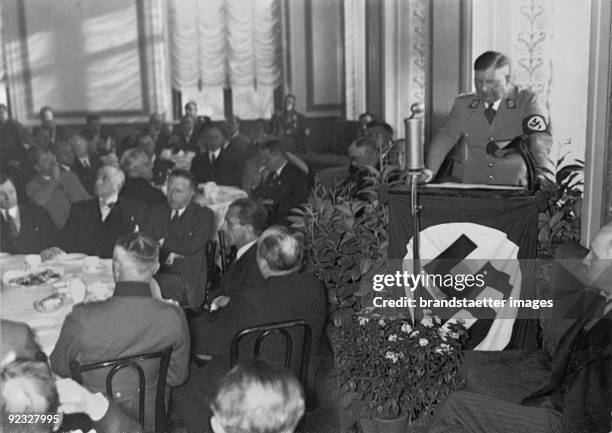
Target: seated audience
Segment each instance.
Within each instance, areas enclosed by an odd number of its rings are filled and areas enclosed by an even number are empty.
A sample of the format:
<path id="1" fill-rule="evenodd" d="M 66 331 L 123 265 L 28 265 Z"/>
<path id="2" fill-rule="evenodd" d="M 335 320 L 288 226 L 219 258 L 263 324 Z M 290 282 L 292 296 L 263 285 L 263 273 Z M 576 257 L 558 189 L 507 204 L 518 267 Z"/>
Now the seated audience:
<path id="1" fill-rule="evenodd" d="M 379 155 L 376 144 L 371 138 L 362 138 L 350 143 L 348 150 L 348 154 L 350 161 L 347 180 L 351 185 L 351 192 L 355 198 L 363 198 L 363 194 L 359 194 L 363 189 L 371 185 L 371 181 L 367 178 L 372 175 L 369 167 L 379 168 Z"/>
<path id="2" fill-rule="evenodd" d="M 213 289 L 207 297 L 210 311 L 226 306 L 229 301 L 236 296 L 236 292 L 249 288 L 256 288 L 264 282 L 256 261 L 257 249 L 256 241 L 261 233 L 267 228 L 268 216 L 264 207 L 254 200 L 244 198 L 233 201 L 225 216 L 224 228 L 229 240 L 229 244 L 237 248 L 235 260 L 223 275 L 218 288 Z M 192 351 L 196 354 L 206 353 L 205 348 L 206 336 L 201 333 L 209 329 L 206 323 L 210 318 L 206 313 L 202 317 L 194 318 L 192 328 L 194 346 Z M 202 348 L 197 344 L 202 343 Z"/>
<path id="3" fill-rule="evenodd" d="M 113 137 L 107 133 L 103 131 L 102 121 L 99 115 L 94 113 L 86 115 L 86 124 L 83 135 L 88 144 L 88 153 L 91 155 L 96 155 L 105 164 L 116 164 L 118 161 L 116 149 L 116 143 Z"/>
<path id="4" fill-rule="evenodd" d="M 289 161 L 278 139 L 267 139 L 260 144 L 260 151 L 265 167 L 269 173 L 264 182 L 252 191 L 253 198 L 259 199 L 268 208 L 272 224 L 285 224 L 291 209 L 299 206 L 307 201 L 310 194 L 309 181 L 307 175 L 299 168 Z"/>
<path id="5" fill-rule="evenodd" d="M 204 127 L 201 138 L 200 145 L 201 147 L 200 154 L 196 156 L 192 162 L 191 171 L 194 175 L 198 183 L 214 182 L 219 185 L 223 185 L 240 187 L 242 183 L 243 156 L 239 148 L 232 144 L 228 135 L 228 132 L 223 126 L 210 124 Z"/>
<path id="6" fill-rule="evenodd" d="M 312 363 L 311 374 L 315 374 L 318 361 L 319 343 L 326 315 L 325 294 L 320 281 L 312 275 L 300 272 L 304 250 L 298 239 L 282 227 L 275 226 L 268 229 L 262 233 L 257 242 L 257 264 L 265 281 L 260 285 L 245 289 L 235 291 L 234 296 L 226 306 L 215 313 L 215 317 L 209 324 L 209 329 L 201 334 L 206 336 L 205 340 L 193 343 L 212 357 L 206 367 L 193 369 L 189 379 L 184 386 L 176 389 L 175 396 L 176 408 L 189 432 L 199 431 L 207 424 L 210 413 L 203 411 L 212 399 L 212 391 L 218 381 L 229 368 L 230 346 L 231 339 L 238 331 L 248 327 L 282 321 L 304 319 L 312 329 Z M 282 349 L 271 343 L 266 348 L 272 352 Z"/>
<path id="7" fill-rule="evenodd" d="M 50 258 L 65 251 L 70 252 L 83 253 L 104 258 L 112 257 L 114 245 L 118 238 L 126 234 L 140 230 L 144 226 L 148 216 L 147 207 L 139 202 L 125 198 L 119 197 L 119 192 L 125 182 L 125 175 L 119 168 L 112 166 L 104 166 L 99 169 L 95 184 L 95 197 L 75 204 L 71 207 L 69 216 L 65 226 L 60 232 L 58 238 L 59 248 L 54 247 L 48 250 L 43 251 L 44 258 Z"/>
<path id="8" fill-rule="evenodd" d="M 17 192 L 14 184 L 11 179 L 0 173 L 0 210 L 2 217 L 0 221 L 0 251 L 7 252 L 11 254 L 37 254 L 42 250 L 49 247 L 55 239 L 56 233 L 56 228 L 49 216 L 43 209 L 18 203 Z"/>
<path id="9" fill-rule="evenodd" d="M 142 148 L 134 148 L 126 150 L 121 158 L 120 166 L 126 175 L 126 180 L 125 184 L 121 190 L 120 196 L 141 202 L 150 208 L 157 204 L 166 203 L 166 198 L 162 192 L 151 184 L 153 177 L 153 169 L 150 157 Z"/>
<path id="10" fill-rule="evenodd" d="M 143 233 L 131 233 L 118 238 L 113 253 L 113 275 L 116 283 L 113 296 L 103 301 L 75 305 L 64 321 L 56 346 L 50 356 L 51 367 L 60 377 L 68 377 L 70 373 L 69 363 L 73 360 L 83 364 L 160 351 L 169 347 L 173 348 L 167 376 L 167 384 L 172 387 L 180 384 L 187 378 L 190 346 L 188 326 L 183 311 L 178 307 L 152 297 L 150 285 L 153 276 L 159 268 L 159 248 L 155 240 Z M 114 401 L 134 419 L 138 418 L 138 406 L 137 379 L 134 374 L 119 374 L 115 377 L 114 390 Z M 151 429 L 154 424 L 157 365 L 145 364 L 146 377 L 145 430 Z M 83 374 L 83 383 L 90 391 L 106 393 L 105 379 L 107 371 L 95 371 Z"/>
<path id="11" fill-rule="evenodd" d="M 591 249 L 584 261 L 593 282 L 593 288 L 600 293 L 595 296 L 585 296 L 585 307 L 581 315 L 560 340 L 559 344 L 553 356 L 550 382 L 542 389 L 524 400 L 522 405 L 483 395 L 464 391 L 452 393 L 438 411 L 429 431 L 434 432 L 464 431 L 475 432 L 590 432 L 608 432 L 612 421 L 612 336 L 612 224 L 602 228 L 595 236 L 591 244 Z"/>
<path id="12" fill-rule="evenodd" d="M 39 112 L 41 123 L 39 127 L 34 130 L 34 141 L 39 148 L 49 149 L 55 145 L 57 139 L 60 138 L 58 132 L 58 128 L 55 122 L 54 113 L 51 107 L 47 106 L 43 106 Z"/>
<path id="13" fill-rule="evenodd" d="M 46 361 L 46 356 L 40 347 L 32 330 L 26 323 L 18 322 L 4 319 L 0 319 L 0 362 L 12 352 L 15 358 Z"/>
<path id="14" fill-rule="evenodd" d="M 61 170 L 55 155 L 49 150 L 41 149 L 34 152 L 32 158 L 36 175 L 33 179 L 28 182 L 26 186 L 26 194 L 33 203 L 45 209 L 58 229 L 64 227 L 71 209 L 71 205 L 75 203 L 89 198 L 90 196 L 75 174 L 71 172 Z"/>
<path id="15" fill-rule="evenodd" d="M 167 180 L 167 175 L 171 172 L 174 165 L 173 161 L 166 160 L 159 158 L 156 152 L 157 145 L 153 138 L 150 134 L 139 136 L 138 143 L 138 147 L 145 151 L 149 157 L 153 170 L 153 183 L 156 185 L 163 185 Z"/>
<path id="16" fill-rule="evenodd" d="M 211 419 L 211 426 L 214 433 L 229 433 L 238 432 L 261 433 L 292 433 L 305 412 L 305 405 L 302 387 L 294 376 L 288 371 L 274 368 L 259 359 L 239 364 L 230 371 L 220 382 L 219 390 L 211 404 L 213 415 Z"/>
<path id="17" fill-rule="evenodd" d="M 73 170 L 77 175 L 88 192 L 93 195 L 94 191 L 94 185 L 98 169 L 103 165 L 102 162 L 96 154 L 90 153 L 87 141 L 78 132 L 74 131 L 69 133 L 68 140 L 71 145 L 75 159 L 73 165 Z"/>
<path id="18" fill-rule="evenodd" d="M 368 136 L 368 125 L 376 119 L 373 114 L 368 112 L 364 112 L 359 115 L 358 122 L 359 123 L 357 133 L 355 139 L 362 138 Z"/>
<path id="19" fill-rule="evenodd" d="M 20 147 L 20 126 L 17 122 L 10 119 L 7 106 L 4 104 L 0 104 L 0 150 L 3 155 L 3 160 L 7 153 Z M 2 168 L 5 169 L 4 165 Z"/>
<path id="20" fill-rule="evenodd" d="M 248 151 L 251 146 L 251 142 L 250 138 L 240 133 L 240 129 L 241 119 L 236 116 L 230 116 L 226 118 L 225 125 L 229 134 L 230 146 L 239 151 L 239 153 L 243 155 L 248 152 Z"/>
<path id="21" fill-rule="evenodd" d="M 19 137 L 17 144 L 14 146 L 3 146 L 0 161 L 0 170 L 8 174 L 14 180 L 20 202 L 24 202 L 29 201 L 25 188 L 27 184 L 36 174 L 33 161 L 33 154 L 37 149 L 34 145 L 32 135 L 29 129 L 19 125 L 18 131 Z"/>
<path id="22" fill-rule="evenodd" d="M 91 427 L 100 433 L 141 432 L 142 428 L 136 421 L 129 417 L 111 401 L 99 393 L 94 394 L 71 379 L 62 379 L 55 381 L 51 371 L 45 362 L 22 359 L 15 360 L 10 355 L 0 367 L 0 392 L 2 404 L 0 409 L 1 425 L 1 430 L 13 433 L 50 433 L 59 427 L 64 414 L 84 413 L 92 422 Z M 9 422 L 9 414 L 19 414 L 46 415 L 50 417 L 57 417 L 57 422 L 42 422 L 27 424 L 18 424 L 14 422 Z"/>
<path id="23" fill-rule="evenodd" d="M 196 128 L 196 120 L 193 116 L 186 114 L 181 118 L 181 122 L 179 130 L 171 135 L 167 144 L 163 150 L 159 154 L 160 158 L 174 163 L 174 168 L 185 169 L 189 170 L 192 160 L 199 150 L 197 145 L 199 138 L 199 132 Z"/>
<path id="24" fill-rule="evenodd" d="M 208 116 L 198 116 L 198 107 L 195 101 L 191 100 L 186 103 L 184 109 L 185 107 L 185 115 L 191 115 L 195 120 L 196 118 L 196 123 L 195 127 L 198 135 L 200 135 L 204 127 L 205 127 L 212 122 L 211 118 Z"/>
<path id="25" fill-rule="evenodd" d="M 144 231 L 153 237 L 160 245 L 160 259 L 162 273 L 166 273 L 179 275 L 187 285 L 186 299 L 182 299 L 181 304 L 196 308 L 200 307 L 204 301 L 207 277 L 206 245 L 215 229 L 214 216 L 210 208 L 202 207 L 191 201 L 195 195 L 196 185 L 194 179 L 190 172 L 183 170 L 175 170 L 170 174 L 168 182 L 167 202 L 152 208 L 148 223 L 144 227 Z M 158 280 L 163 287 L 163 277 L 160 273 Z"/>

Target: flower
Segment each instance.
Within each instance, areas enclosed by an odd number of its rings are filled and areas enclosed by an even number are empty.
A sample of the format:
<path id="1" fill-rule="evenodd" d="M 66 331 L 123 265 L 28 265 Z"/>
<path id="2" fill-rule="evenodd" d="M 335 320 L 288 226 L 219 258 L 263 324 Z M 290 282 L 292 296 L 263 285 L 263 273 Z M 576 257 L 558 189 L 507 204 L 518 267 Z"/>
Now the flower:
<path id="1" fill-rule="evenodd" d="M 422 310 L 424 315 L 427 316 L 431 316 L 432 312 L 432 310 L 430 309 L 424 309 Z"/>
<path id="2" fill-rule="evenodd" d="M 429 343 L 428 339 L 424 338 L 420 338 L 419 341 L 419 345 L 423 347 L 428 345 Z"/>
<path id="3" fill-rule="evenodd" d="M 364 316 L 360 317 L 359 317 L 358 321 L 359 325 L 363 326 L 369 322 L 369 318 L 367 317 L 362 317 Z"/>
<path id="4" fill-rule="evenodd" d="M 410 335 L 410 337 L 415 337 L 419 335 L 419 331 L 418 330 L 414 330 Z"/>
<path id="5" fill-rule="evenodd" d="M 421 324 L 426 327 L 428 328 L 432 328 L 434 326 L 433 323 L 431 316 L 425 315 L 421 320 Z"/>
<path id="6" fill-rule="evenodd" d="M 393 334 L 388 337 L 388 341 L 394 342 L 397 341 L 398 338 L 396 334 Z"/>
<path id="7" fill-rule="evenodd" d="M 412 326 L 406 323 L 401 325 L 401 331 L 405 333 L 409 333 L 412 332 L 413 329 Z"/>
<path id="8" fill-rule="evenodd" d="M 396 363 L 399 359 L 400 355 L 396 353 L 391 351 L 387 351 L 385 354 L 385 358 L 389 359 L 393 361 L 393 363 Z"/>
<path id="9" fill-rule="evenodd" d="M 441 322 L 441 318 L 437 315 L 434 315 L 434 319 L 437 324 L 440 325 L 442 321 Z"/>
<path id="10" fill-rule="evenodd" d="M 383 320 L 382 318 L 378 320 L 378 324 L 381 326 L 385 326 L 386 322 L 385 324 L 384 318 Z"/>
<path id="11" fill-rule="evenodd" d="M 443 327 L 442 327 L 438 329 L 438 333 L 441 338 L 443 341 L 447 341 L 447 335 L 448 331 L 447 328 Z"/>

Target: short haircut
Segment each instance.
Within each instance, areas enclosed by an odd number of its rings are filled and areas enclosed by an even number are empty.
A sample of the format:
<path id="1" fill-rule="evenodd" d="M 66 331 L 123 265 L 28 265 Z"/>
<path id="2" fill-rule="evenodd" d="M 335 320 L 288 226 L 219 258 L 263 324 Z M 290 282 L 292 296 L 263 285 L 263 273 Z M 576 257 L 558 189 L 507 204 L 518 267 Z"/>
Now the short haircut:
<path id="1" fill-rule="evenodd" d="M 116 241 L 115 246 L 121 248 L 126 251 L 135 262 L 142 268 L 151 269 L 158 264 L 159 258 L 159 245 L 152 237 L 142 232 L 134 232 L 122 236 Z"/>
<path id="2" fill-rule="evenodd" d="M 174 177 L 177 178 L 183 178 L 189 181 L 190 183 L 190 187 L 195 190 L 197 185 L 197 182 L 194 176 L 190 171 L 183 169 L 175 169 L 169 173 L 168 180 L 169 180 Z"/>
<path id="3" fill-rule="evenodd" d="M 184 107 L 185 109 L 186 111 L 187 109 L 190 105 L 195 105 L 197 108 L 197 103 L 193 100 L 191 100 L 187 102 Z"/>
<path id="4" fill-rule="evenodd" d="M 49 106 L 44 106 L 40 108 L 39 115 L 41 119 L 44 117 L 44 113 L 47 111 L 51 111 L 49 112 L 53 113 L 53 111 L 51 107 Z"/>
<path id="5" fill-rule="evenodd" d="M 8 424 L 8 414 L 15 412 L 51 415 L 56 415 L 59 404 L 59 398 L 52 373 L 46 362 L 18 359 L 4 366 L 0 371 L 1 418 L 3 431 L 8 431 L 18 433 L 51 432 L 54 423 L 14 424 Z"/>
<path id="6" fill-rule="evenodd" d="M 138 147 L 126 150 L 122 155 L 120 159 L 120 168 L 125 172 L 127 172 L 133 168 L 143 163 L 150 161 L 150 158 L 143 148 Z"/>
<path id="7" fill-rule="evenodd" d="M 388 123 L 381 121 L 374 120 L 367 124 L 367 129 L 369 130 L 376 127 L 381 128 L 390 135 L 393 136 L 393 129 Z"/>
<path id="8" fill-rule="evenodd" d="M 296 378 L 288 371 L 271 367 L 262 360 L 253 360 L 248 362 L 240 363 L 221 379 L 217 393 L 211 404 L 211 408 L 215 417 L 227 433 L 290 433 L 294 431 L 305 410 L 303 390 Z"/>
<path id="9" fill-rule="evenodd" d="M 281 142 L 278 138 L 267 138 L 260 141 L 257 146 L 260 151 L 264 150 L 268 150 L 272 154 L 284 154 L 285 152 L 284 147 Z"/>
<path id="10" fill-rule="evenodd" d="M 238 219 L 241 225 L 249 224 L 253 227 L 254 233 L 258 236 L 268 227 L 268 215 L 264 206 L 257 201 L 247 198 L 241 198 L 234 201 L 230 204 L 230 208 L 234 207 L 239 209 L 238 215 Z"/>
<path id="11" fill-rule="evenodd" d="M 284 227 L 280 226 L 272 226 L 264 231 L 259 238 L 257 242 L 257 255 L 265 260 L 272 272 L 284 272 L 296 270 L 300 268 L 303 256 L 303 248 L 299 240 Z"/>
<path id="12" fill-rule="evenodd" d="M 207 131 L 211 129 L 215 129 L 221 132 L 221 133 L 225 139 L 229 139 L 231 134 L 230 135 L 230 130 L 229 125 L 225 124 L 206 123 L 202 128 L 201 133 L 202 135 Z"/>
<path id="13" fill-rule="evenodd" d="M 475 60 L 474 65 L 474 70 L 479 71 L 483 71 L 491 68 L 498 69 L 509 65 L 509 59 L 503 54 L 499 52 L 493 51 L 487 51 L 482 54 Z"/>
<path id="14" fill-rule="evenodd" d="M 358 148 L 367 147 L 375 150 L 377 149 L 377 145 L 371 138 L 367 137 L 363 137 L 357 139 L 353 141 L 350 145 L 353 145 Z"/>
<path id="15" fill-rule="evenodd" d="M 376 120 L 376 116 L 373 113 L 369 112 L 363 112 L 357 117 L 360 119 L 367 116 L 371 117 L 372 121 Z"/>

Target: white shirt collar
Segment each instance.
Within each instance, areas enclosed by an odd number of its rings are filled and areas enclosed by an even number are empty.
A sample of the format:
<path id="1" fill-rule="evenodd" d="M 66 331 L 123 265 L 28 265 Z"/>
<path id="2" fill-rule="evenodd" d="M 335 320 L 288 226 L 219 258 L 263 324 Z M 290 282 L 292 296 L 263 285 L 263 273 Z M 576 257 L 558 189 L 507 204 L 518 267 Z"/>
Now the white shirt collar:
<path id="1" fill-rule="evenodd" d="M 288 161 L 286 161 L 281 165 L 282 166 L 278 168 L 275 173 L 276 173 L 276 176 L 280 176 L 281 173 L 285 166 L 287 165 Z"/>
<path id="2" fill-rule="evenodd" d="M 497 99 L 499 100 L 494 101 L 491 108 L 492 108 L 496 111 L 498 111 L 499 107 L 501 103 L 502 99 Z M 485 103 L 485 108 L 489 106 L 487 105 L 490 103 Z"/>
<path id="3" fill-rule="evenodd" d="M 91 165 L 89 160 L 88 156 L 84 156 L 86 157 L 79 158 L 80 162 L 84 165 Z"/>
<path id="4" fill-rule="evenodd" d="M 212 151 L 208 151 L 209 161 L 214 155 L 215 160 L 218 159 L 219 156 L 221 151 L 221 147 L 216 150 L 211 152 Z"/>
<path id="5" fill-rule="evenodd" d="M 100 198 L 99 201 L 101 206 L 107 206 L 109 202 L 110 203 L 116 203 L 118 200 L 118 195 L 119 194 L 115 193 L 104 200 Z"/>
<path id="6" fill-rule="evenodd" d="M 252 245 L 256 243 L 257 240 L 256 239 L 244 245 L 237 250 L 236 256 L 235 260 L 238 260 Z"/>
<path id="7" fill-rule="evenodd" d="M 176 210 L 177 209 L 171 209 L 171 218 L 174 215 L 175 211 L 178 211 L 178 217 L 181 217 L 185 211 L 186 209 L 186 207 L 184 207 L 184 208 Z"/>

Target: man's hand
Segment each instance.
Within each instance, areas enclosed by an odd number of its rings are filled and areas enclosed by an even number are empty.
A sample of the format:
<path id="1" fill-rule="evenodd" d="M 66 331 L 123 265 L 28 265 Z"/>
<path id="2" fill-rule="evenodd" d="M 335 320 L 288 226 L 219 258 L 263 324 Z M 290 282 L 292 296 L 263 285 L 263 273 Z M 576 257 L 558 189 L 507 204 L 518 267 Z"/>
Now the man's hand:
<path id="1" fill-rule="evenodd" d="M 52 247 L 44 250 L 40 253 L 42 261 L 46 261 L 51 260 L 62 254 L 66 253 L 61 249 L 57 247 Z"/>
<path id="2" fill-rule="evenodd" d="M 93 421 L 99 421 L 107 412 L 109 405 L 108 400 L 100 393 L 94 394 L 81 385 L 69 378 L 56 380 L 56 386 L 60 402 L 59 410 L 65 414 L 80 413 L 84 413 L 90 417 Z"/>
<path id="3" fill-rule="evenodd" d="M 223 295 L 217 297 L 211 302 L 210 307 L 210 312 L 212 312 L 220 308 L 227 306 L 230 301 L 231 298 L 227 296 Z"/>

